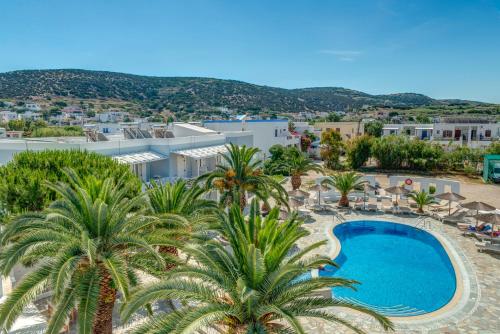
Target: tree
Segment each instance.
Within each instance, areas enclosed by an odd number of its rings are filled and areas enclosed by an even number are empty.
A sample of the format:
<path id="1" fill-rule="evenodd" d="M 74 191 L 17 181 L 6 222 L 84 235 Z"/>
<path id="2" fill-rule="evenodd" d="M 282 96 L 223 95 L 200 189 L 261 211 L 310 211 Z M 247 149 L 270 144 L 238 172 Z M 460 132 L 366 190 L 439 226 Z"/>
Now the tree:
<path id="1" fill-rule="evenodd" d="M 417 123 L 423 124 L 427 123 L 431 123 L 431 121 L 430 117 L 422 113 L 421 113 L 417 115 L 416 119 Z"/>
<path id="2" fill-rule="evenodd" d="M 408 197 L 414 200 L 416 203 L 418 207 L 418 213 L 423 213 L 424 211 L 423 209 L 425 205 L 427 205 L 431 204 L 435 202 L 434 197 L 429 194 L 424 190 L 420 190 L 422 191 L 414 191 L 409 194 Z"/>
<path id="3" fill-rule="evenodd" d="M 147 201 L 150 211 L 159 219 L 155 228 L 155 233 L 160 234 L 167 235 L 174 239 L 184 241 L 198 238 L 202 238 L 211 227 L 210 224 L 215 218 L 213 216 L 217 209 L 217 204 L 213 201 L 201 198 L 205 190 L 196 185 L 189 188 L 185 180 L 180 180 L 172 184 L 168 183 L 162 184 L 154 182 L 150 185 L 147 191 Z M 176 246 L 160 246 L 160 252 L 168 254 L 178 258 L 178 250 Z M 174 263 L 167 263 L 167 269 L 173 268 Z"/>
<path id="4" fill-rule="evenodd" d="M 59 196 L 43 213 L 29 213 L 19 216 L 5 226 L 1 234 L 0 268 L 3 275 L 8 275 L 16 264 L 32 265 L 35 269 L 23 278 L 0 306 L 0 325 L 3 330 L 8 330 L 26 306 L 47 289 L 53 291 L 52 302 L 54 308 L 48 323 L 47 333 L 59 333 L 74 308 L 78 310 L 78 333 L 92 333 L 107 334 L 112 332 L 112 313 L 118 292 L 125 302 L 128 298 L 130 287 L 137 283 L 137 270 L 153 275 L 163 270 L 164 261 L 149 241 L 149 235 L 144 233 L 149 225 L 154 224 L 154 218 L 139 214 L 144 202 L 143 196 L 129 197 L 131 192 L 124 178 L 116 182 L 111 177 L 103 180 L 90 176 L 83 180 L 68 169 L 67 176 L 69 184 L 58 182 L 47 185 Z M 157 243 L 162 244 L 166 240 L 156 236 Z"/>
<path id="5" fill-rule="evenodd" d="M 263 162 L 255 156 L 259 150 L 253 147 L 247 147 L 244 145 L 240 147 L 231 143 L 227 148 L 228 152 L 222 156 L 224 163 L 216 166 L 215 170 L 199 177 L 196 182 L 204 182 L 206 190 L 217 189 L 221 195 L 220 203 L 226 205 L 230 205 L 233 203 L 239 203 L 242 209 L 246 206 L 247 196 L 247 192 L 253 194 L 259 199 L 267 203 L 268 198 L 272 197 L 279 203 L 287 203 L 287 195 L 285 189 L 273 178 L 263 173 Z"/>
<path id="6" fill-rule="evenodd" d="M 60 181 L 67 182 L 68 180 L 63 168 L 72 168 L 82 178 L 89 175 L 98 175 L 103 178 L 112 177 L 116 180 L 124 178 L 134 195 L 140 192 L 141 186 L 139 179 L 132 173 L 127 165 L 120 164 L 109 157 L 97 153 L 75 150 L 47 150 L 38 152 L 26 151 L 16 154 L 10 162 L 4 166 L 0 167 L 0 202 L 4 203 L 6 209 L 13 214 L 28 211 L 40 211 L 56 199 L 56 192 L 45 185 L 45 181 L 55 182 Z"/>
<path id="7" fill-rule="evenodd" d="M 321 173 L 323 172 L 323 169 L 311 159 L 301 152 L 297 152 L 298 154 L 293 156 L 289 159 L 284 161 L 284 168 L 288 169 L 289 175 L 291 175 L 291 182 L 293 190 L 299 189 L 302 183 L 301 177 L 306 175 L 310 171 L 315 171 Z"/>
<path id="8" fill-rule="evenodd" d="M 373 142 L 372 150 L 372 154 L 375 159 L 377 159 L 379 166 L 384 169 L 398 169 L 402 168 L 403 164 L 407 159 L 408 155 L 408 139 L 404 136 L 399 136 L 391 135 L 378 138 Z"/>
<path id="9" fill-rule="evenodd" d="M 346 149 L 349 164 L 354 170 L 361 167 L 367 162 L 371 155 L 372 137 L 367 135 L 362 136 L 353 138 L 348 142 L 346 146 L 347 150 Z"/>
<path id="10" fill-rule="evenodd" d="M 293 216 L 283 222 L 278 221 L 279 209 L 274 207 L 264 219 L 258 214 L 258 202 L 253 200 L 249 216 L 246 220 L 237 204 L 232 206 L 227 217 L 221 220 L 223 234 L 230 246 L 225 248 L 220 242 L 211 242 L 202 247 L 196 245 L 185 248 L 196 260 L 178 267 L 169 272 L 167 278 L 136 291 L 122 313 L 125 319 L 139 309 L 159 300 L 175 298 L 184 302 L 182 308 L 172 313 L 158 315 L 137 328 L 135 333 L 167 333 L 212 332 L 241 334 L 246 333 L 305 333 L 298 318 L 316 318 L 339 323 L 361 334 L 361 330 L 325 308 L 333 306 L 346 307 L 372 316 L 386 329 L 393 328 L 390 320 L 363 306 L 330 297 L 324 297 L 314 294 L 318 289 L 336 287 L 354 288 L 356 281 L 335 277 L 304 277 L 310 270 L 326 265 L 336 265 L 326 256 L 311 255 L 312 251 L 326 243 L 318 242 L 290 256 L 294 244 L 309 233 L 300 227 L 302 223 Z"/>
<path id="11" fill-rule="evenodd" d="M 365 124 L 365 133 L 371 136 L 376 137 L 381 137 L 383 132 L 383 123 L 379 121 L 372 121 Z"/>
<path id="12" fill-rule="evenodd" d="M 354 190 L 361 190 L 363 182 L 362 179 L 362 175 L 358 174 L 354 172 L 344 172 L 346 173 L 341 173 L 331 176 L 323 181 L 324 184 L 330 185 L 336 188 L 340 192 L 341 196 L 338 205 L 342 207 L 348 207 L 349 203 L 348 194 Z"/>
<path id="13" fill-rule="evenodd" d="M 303 152 L 307 152 L 307 151 L 311 145 L 317 138 L 315 134 L 307 130 L 306 129 L 301 137 L 301 148 Z"/>
<path id="14" fill-rule="evenodd" d="M 341 119 L 340 115 L 334 112 L 331 112 L 326 116 L 326 120 L 329 122 L 339 122 Z"/>
<path id="15" fill-rule="evenodd" d="M 340 167 L 340 156 L 343 146 L 341 135 L 337 131 L 331 130 L 326 131 L 322 132 L 321 141 L 322 146 L 321 149 L 320 154 L 323 160 L 325 160 L 326 167 L 331 169 L 335 169 Z"/>
<path id="16" fill-rule="evenodd" d="M 500 141 L 495 141 L 497 142 L 492 142 L 486 150 L 486 154 L 500 154 Z"/>

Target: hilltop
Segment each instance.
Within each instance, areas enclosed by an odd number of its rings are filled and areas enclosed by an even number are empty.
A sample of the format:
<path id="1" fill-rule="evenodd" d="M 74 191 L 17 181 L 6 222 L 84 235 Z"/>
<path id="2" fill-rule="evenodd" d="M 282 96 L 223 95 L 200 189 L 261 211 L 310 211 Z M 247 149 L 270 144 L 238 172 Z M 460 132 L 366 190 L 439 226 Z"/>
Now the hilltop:
<path id="1" fill-rule="evenodd" d="M 256 111 L 299 112 L 308 111 L 327 112 L 352 108 L 358 108 L 364 105 L 405 108 L 409 108 L 430 105 L 445 105 L 451 102 L 436 100 L 421 94 L 405 93 L 382 95 L 373 95 L 350 89 L 334 87 L 326 87 L 295 89 L 285 89 L 252 84 L 239 81 L 197 77 L 162 77 L 144 76 L 112 72 L 69 69 L 60 69 L 56 70 L 26 70 L 0 73 L 0 99 L 9 99 L 37 97 L 45 98 L 62 97 L 84 99 L 116 100 L 137 103 L 147 108 L 160 110 L 164 108 L 173 111 L 181 111 L 188 112 L 206 110 L 216 107 L 225 107 L 239 111 Z M 460 103 L 460 100 L 453 100 L 453 103 Z"/>

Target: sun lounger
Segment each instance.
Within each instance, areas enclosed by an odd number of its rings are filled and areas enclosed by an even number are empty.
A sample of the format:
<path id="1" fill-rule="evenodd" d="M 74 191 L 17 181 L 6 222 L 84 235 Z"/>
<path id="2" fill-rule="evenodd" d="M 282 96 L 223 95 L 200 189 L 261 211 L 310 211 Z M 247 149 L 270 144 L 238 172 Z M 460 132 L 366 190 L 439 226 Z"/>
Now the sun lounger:
<path id="1" fill-rule="evenodd" d="M 409 208 L 404 206 L 400 206 L 398 209 L 398 213 L 403 214 L 412 214 L 412 210 Z"/>
<path id="2" fill-rule="evenodd" d="M 378 211 L 378 206 L 375 204 L 368 204 L 367 206 L 367 210 L 370 211 L 374 212 Z"/>
<path id="3" fill-rule="evenodd" d="M 481 252 L 489 252 L 497 254 L 500 254 L 500 244 L 495 244 L 484 242 L 486 243 L 481 244 L 477 244 L 478 251 Z"/>
<path id="4" fill-rule="evenodd" d="M 452 223 L 450 224 L 465 223 L 466 221 L 466 215 L 467 213 L 463 211 L 457 211 L 449 215 L 444 217 L 440 220 L 444 223 Z"/>
<path id="5" fill-rule="evenodd" d="M 389 213 L 394 214 L 396 211 L 394 206 L 390 205 L 382 205 L 382 211 L 385 213 Z"/>

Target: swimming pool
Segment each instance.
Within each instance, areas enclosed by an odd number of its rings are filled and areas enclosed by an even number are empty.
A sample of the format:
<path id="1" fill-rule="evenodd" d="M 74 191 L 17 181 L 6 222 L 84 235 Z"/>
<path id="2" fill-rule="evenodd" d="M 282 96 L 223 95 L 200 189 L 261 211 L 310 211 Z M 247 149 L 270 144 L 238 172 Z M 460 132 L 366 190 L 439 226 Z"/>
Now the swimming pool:
<path id="1" fill-rule="evenodd" d="M 334 260 L 341 268 L 327 267 L 319 272 L 319 276 L 335 276 L 357 280 L 361 283 L 356 291 L 344 288 L 334 288 L 332 294 L 337 298 L 357 302 L 371 307 L 384 314 L 391 316 L 411 316 L 423 314 L 435 311 L 446 305 L 454 296 L 457 285 L 455 271 L 446 251 L 438 240 L 428 232 L 410 226 L 384 221 L 374 221 L 365 220 L 346 222 L 335 227 L 333 232 L 341 244 L 341 251 Z"/>

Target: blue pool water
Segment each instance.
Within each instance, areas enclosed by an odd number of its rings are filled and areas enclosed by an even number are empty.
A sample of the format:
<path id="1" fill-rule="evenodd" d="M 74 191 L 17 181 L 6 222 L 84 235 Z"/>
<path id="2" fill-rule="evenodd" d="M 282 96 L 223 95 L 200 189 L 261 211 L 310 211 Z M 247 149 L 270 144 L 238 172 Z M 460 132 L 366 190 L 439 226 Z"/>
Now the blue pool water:
<path id="1" fill-rule="evenodd" d="M 383 314 L 394 316 L 406 316 L 422 314 L 434 311 L 446 305 L 454 295 L 456 287 L 456 276 L 449 257 L 439 241 L 432 235 L 424 231 L 405 225 L 388 222 L 374 221 L 352 221 L 336 226 L 334 233 L 341 243 L 341 252 L 334 261 L 339 264 L 340 268 L 327 267 L 320 272 L 320 276 L 335 276 L 352 279 L 359 281 L 358 290 L 354 291 L 344 288 L 334 288 L 332 294 L 336 297 L 353 301 L 371 306 Z"/>

